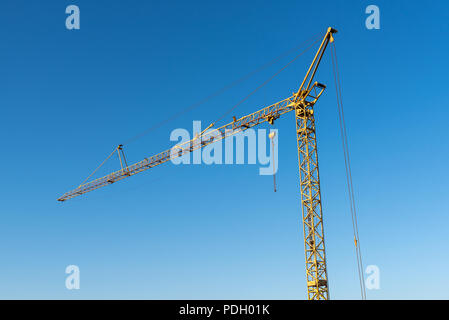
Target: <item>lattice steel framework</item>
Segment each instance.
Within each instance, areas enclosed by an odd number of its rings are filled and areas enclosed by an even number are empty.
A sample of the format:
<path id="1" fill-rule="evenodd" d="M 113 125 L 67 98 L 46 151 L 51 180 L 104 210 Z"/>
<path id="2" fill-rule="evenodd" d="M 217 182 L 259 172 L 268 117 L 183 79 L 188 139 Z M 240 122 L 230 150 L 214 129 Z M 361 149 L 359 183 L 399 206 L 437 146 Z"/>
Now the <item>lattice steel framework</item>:
<path id="1" fill-rule="evenodd" d="M 332 28 L 328 28 L 320 46 L 296 94 L 295 116 L 299 165 L 300 186 L 305 254 L 307 290 L 309 300 L 327 300 L 329 296 L 324 237 L 324 232 L 321 199 L 320 183 L 318 165 L 317 144 L 315 123 L 313 106 L 321 94 L 323 89 L 316 95 L 316 99 L 310 99 L 312 91 L 320 87 L 312 84 L 313 80 L 328 44 L 334 41 L 333 36 L 337 31 Z"/>
<path id="2" fill-rule="evenodd" d="M 300 184 L 304 237 L 307 289 L 309 300 L 328 300 L 328 287 L 323 224 L 321 201 L 320 182 L 318 164 L 316 130 L 314 116 L 313 104 L 300 103 L 295 112 L 298 149 Z"/>

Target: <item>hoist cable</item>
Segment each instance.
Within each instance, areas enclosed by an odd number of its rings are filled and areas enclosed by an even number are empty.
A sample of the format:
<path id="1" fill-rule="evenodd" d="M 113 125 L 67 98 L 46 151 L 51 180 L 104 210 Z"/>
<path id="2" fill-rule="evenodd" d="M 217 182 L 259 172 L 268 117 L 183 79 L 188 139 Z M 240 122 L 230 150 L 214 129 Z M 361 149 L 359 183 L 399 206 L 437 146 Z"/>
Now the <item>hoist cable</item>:
<path id="1" fill-rule="evenodd" d="M 346 127 L 342 102 L 341 86 L 338 68 L 338 64 L 335 45 L 332 48 L 332 60 L 334 64 L 334 78 L 336 86 L 338 112 L 340 126 L 345 163 L 346 175 L 348 190 L 348 194 L 350 203 L 351 215 L 353 225 L 354 237 L 359 277 L 362 299 L 366 298 L 365 286 L 363 278 L 363 266 L 360 247 L 360 242 L 358 232 L 357 216 L 356 214 L 352 176 L 349 155 L 349 151 Z"/>
<path id="2" fill-rule="evenodd" d="M 273 171 L 273 180 L 274 192 L 276 192 L 277 191 L 276 186 L 276 181 L 275 176 L 276 172 L 275 167 L 276 166 L 275 161 L 275 151 L 274 153 L 275 148 L 274 141 L 275 133 L 274 131 L 269 134 L 269 137 L 271 141 L 271 151 L 272 155 Z"/>
<path id="3" fill-rule="evenodd" d="M 357 217 L 352 176 L 350 163 L 349 150 L 349 146 L 343 108 L 342 99 L 341 85 L 338 67 L 335 42 L 331 47 L 333 72 L 336 90 L 338 113 L 344 158 L 349 201 L 350 203 L 351 218 L 353 227 L 354 241 L 356 251 L 357 267 L 362 299 L 366 299 L 366 292 L 363 274 L 363 264 L 360 246 L 360 242 L 358 228 Z"/>
<path id="4" fill-rule="evenodd" d="M 344 156 L 345 164 L 346 176 L 348 191 L 348 195 L 350 203 L 351 216 L 352 220 L 354 236 L 354 242 L 356 250 L 357 263 L 362 299 L 365 299 L 365 294 L 363 276 L 363 271 L 358 233 L 357 219 L 355 209 L 355 205 L 351 170 L 350 166 L 348 142 L 343 108 L 342 103 L 342 99 L 341 88 L 338 70 L 338 66 L 336 56 L 336 51 L 334 46 L 332 49 L 332 60 L 334 64 L 334 78 L 336 86 L 337 100 L 338 111 Z"/>

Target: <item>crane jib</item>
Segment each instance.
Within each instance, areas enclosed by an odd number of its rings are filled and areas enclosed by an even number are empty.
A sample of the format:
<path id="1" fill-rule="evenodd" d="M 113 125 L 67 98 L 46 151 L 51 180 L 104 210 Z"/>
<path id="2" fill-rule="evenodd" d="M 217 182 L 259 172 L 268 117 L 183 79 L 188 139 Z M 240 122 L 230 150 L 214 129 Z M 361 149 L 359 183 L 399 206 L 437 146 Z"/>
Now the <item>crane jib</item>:
<path id="1" fill-rule="evenodd" d="M 167 150 L 117 171 L 84 184 L 73 190 L 66 193 L 59 198 L 58 201 L 65 201 L 80 195 L 84 194 L 141 172 L 200 148 L 221 140 L 252 127 L 268 121 L 268 122 L 278 118 L 282 115 L 293 110 L 298 103 L 294 101 L 295 95 L 243 117 L 216 129 L 207 131 L 197 138 L 175 146 L 176 151 L 172 148 Z M 317 100 L 325 88 L 323 84 L 315 83 L 306 96 L 304 101 L 309 104 L 314 104 Z"/>

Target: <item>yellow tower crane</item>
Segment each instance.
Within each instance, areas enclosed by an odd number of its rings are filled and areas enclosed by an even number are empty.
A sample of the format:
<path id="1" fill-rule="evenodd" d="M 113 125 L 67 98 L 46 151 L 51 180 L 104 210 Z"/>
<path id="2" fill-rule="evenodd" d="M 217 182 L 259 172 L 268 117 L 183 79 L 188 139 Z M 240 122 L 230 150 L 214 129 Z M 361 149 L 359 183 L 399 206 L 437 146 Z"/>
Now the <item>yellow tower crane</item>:
<path id="1" fill-rule="evenodd" d="M 215 124 L 212 124 L 205 130 L 191 140 L 131 165 L 127 165 L 122 145 L 119 145 L 109 157 L 117 151 L 122 169 L 100 178 L 84 183 L 75 189 L 62 195 L 57 201 L 65 201 L 136 174 L 183 155 L 206 146 L 263 123 L 267 122 L 271 124 L 282 115 L 294 111 L 295 115 L 299 164 L 300 188 L 304 237 L 307 289 L 309 300 L 325 300 L 329 298 L 324 236 L 319 173 L 317 149 L 316 130 L 314 116 L 314 106 L 325 89 L 325 85 L 313 81 L 313 80 L 328 44 L 334 41 L 333 34 L 338 31 L 329 27 L 299 88 L 292 96 L 238 119 L 234 118 L 234 121 L 213 130 L 208 130 Z"/>

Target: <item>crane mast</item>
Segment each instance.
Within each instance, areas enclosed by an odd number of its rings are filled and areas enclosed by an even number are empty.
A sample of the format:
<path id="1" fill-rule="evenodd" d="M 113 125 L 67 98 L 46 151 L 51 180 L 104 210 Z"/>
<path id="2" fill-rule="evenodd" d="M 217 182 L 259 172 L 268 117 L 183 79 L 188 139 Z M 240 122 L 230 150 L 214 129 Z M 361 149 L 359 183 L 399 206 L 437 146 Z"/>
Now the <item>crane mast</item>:
<path id="1" fill-rule="evenodd" d="M 306 95 L 329 42 L 333 42 L 333 34 L 337 32 L 334 28 L 329 28 L 297 93 L 297 99 L 298 103 L 295 112 L 299 169 L 301 202 L 303 223 L 305 255 L 307 287 L 308 297 L 309 300 L 327 300 L 329 296 L 325 249 L 323 219 L 321 201 L 321 194 L 318 161 L 316 131 L 314 116 L 313 104 L 307 103 L 306 99 L 301 98 Z"/>
<path id="2" fill-rule="evenodd" d="M 102 177 L 83 184 L 61 196 L 57 200 L 62 202 L 147 170 L 168 161 L 234 135 L 265 122 L 272 124 L 279 117 L 291 111 L 295 112 L 300 184 L 300 189 L 304 238 L 307 290 L 309 300 L 325 300 L 329 298 L 322 211 L 317 149 L 317 141 L 313 107 L 325 89 L 324 85 L 313 81 L 316 72 L 329 42 L 333 42 L 333 34 L 338 31 L 329 27 L 313 60 L 297 92 L 288 98 L 261 109 L 251 114 L 244 116 L 218 128 L 204 131 L 191 140 L 138 162 L 128 166 L 126 162 L 122 144 L 115 148 L 121 162 L 121 169 Z"/>

